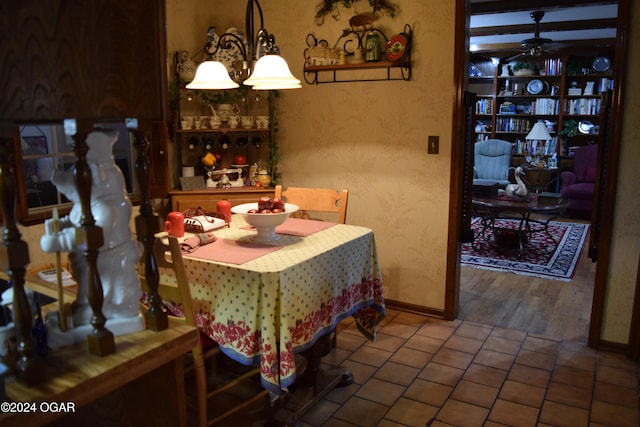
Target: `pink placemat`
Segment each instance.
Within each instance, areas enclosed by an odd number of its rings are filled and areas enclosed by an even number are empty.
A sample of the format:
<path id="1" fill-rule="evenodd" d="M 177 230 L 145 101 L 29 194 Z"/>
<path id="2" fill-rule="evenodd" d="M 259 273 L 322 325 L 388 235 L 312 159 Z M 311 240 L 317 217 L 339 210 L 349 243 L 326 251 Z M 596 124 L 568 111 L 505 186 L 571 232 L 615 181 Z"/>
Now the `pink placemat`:
<path id="1" fill-rule="evenodd" d="M 274 229 L 277 234 L 284 234 L 296 236 L 307 236 L 334 226 L 335 223 L 324 221 L 312 220 L 293 218 L 288 218 L 285 222 Z"/>
<path id="2" fill-rule="evenodd" d="M 213 261 L 222 262 L 233 264 L 242 264 L 282 248 L 281 247 L 267 244 L 245 241 L 241 241 L 219 238 L 215 242 L 201 246 L 187 256 Z"/>
<path id="3" fill-rule="evenodd" d="M 304 237 L 334 226 L 335 223 L 324 221 L 313 220 L 293 218 L 287 218 L 284 223 L 279 226 L 275 227 L 275 233 L 296 236 Z M 256 228 L 248 225 L 240 228 L 250 230 L 254 230 Z"/>

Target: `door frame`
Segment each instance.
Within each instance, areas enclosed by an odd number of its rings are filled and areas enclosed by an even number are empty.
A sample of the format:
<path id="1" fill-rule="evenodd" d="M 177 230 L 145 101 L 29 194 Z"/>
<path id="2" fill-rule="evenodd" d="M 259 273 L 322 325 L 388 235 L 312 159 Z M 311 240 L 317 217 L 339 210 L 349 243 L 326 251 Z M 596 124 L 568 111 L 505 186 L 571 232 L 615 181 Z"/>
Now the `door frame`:
<path id="1" fill-rule="evenodd" d="M 469 42 L 469 0 L 456 0 L 454 74 L 456 89 L 453 116 L 453 136 L 451 156 L 451 196 L 449 210 L 449 238 L 447 250 L 447 263 L 444 312 L 444 319 L 452 320 L 457 317 L 459 305 L 460 270 L 463 197 L 464 191 L 469 191 L 469 183 L 464 176 L 465 114 L 465 92 L 468 86 Z M 602 183 L 604 200 L 601 200 L 602 221 L 600 227 L 600 239 L 594 284 L 594 291 L 589 329 L 588 346 L 596 349 L 603 344 L 601 337 L 611 250 L 613 223 L 623 119 L 623 97 L 627 71 L 625 67 L 616 67 L 614 71 L 614 80 L 616 84 L 612 94 L 612 115 L 610 147 L 610 155 L 605 159 L 607 172 L 606 179 Z M 631 0 L 618 0 L 617 41 L 614 64 L 626 64 L 628 53 L 628 38 L 631 10 Z"/>

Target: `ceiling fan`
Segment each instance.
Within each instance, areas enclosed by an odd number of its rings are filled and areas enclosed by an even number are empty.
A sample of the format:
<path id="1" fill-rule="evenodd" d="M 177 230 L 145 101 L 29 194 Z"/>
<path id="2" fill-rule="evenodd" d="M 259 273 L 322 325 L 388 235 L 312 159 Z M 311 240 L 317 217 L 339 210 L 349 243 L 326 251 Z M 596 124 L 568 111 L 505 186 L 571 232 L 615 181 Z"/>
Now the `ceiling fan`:
<path id="1" fill-rule="evenodd" d="M 521 43 L 522 52 L 514 56 L 507 59 L 508 62 L 523 56 L 539 56 L 544 53 L 554 50 L 559 47 L 554 44 L 552 39 L 540 37 L 540 23 L 546 12 L 539 10 L 529 13 L 535 24 L 535 32 L 533 37 L 522 40 Z"/>

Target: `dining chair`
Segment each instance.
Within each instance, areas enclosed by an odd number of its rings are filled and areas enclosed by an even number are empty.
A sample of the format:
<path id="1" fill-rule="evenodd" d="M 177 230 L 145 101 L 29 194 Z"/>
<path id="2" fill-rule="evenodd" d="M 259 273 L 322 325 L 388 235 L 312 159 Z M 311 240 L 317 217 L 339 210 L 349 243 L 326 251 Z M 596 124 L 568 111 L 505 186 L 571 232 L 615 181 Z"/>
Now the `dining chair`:
<path id="1" fill-rule="evenodd" d="M 253 367 L 247 370 L 245 366 L 241 375 L 221 375 L 217 368 L 219 356 L 225 357 L 216 343 L 201 332 L 198 343 L 185 358 L 183 378 L 177 378 L 177 384 L 187 388 L 187 379 L 193 374 L 196 386 L 195 401 L 199 427 L 210 426 L 234 414 L 269 394 L 261 387 L 251 395 L 245 396 L 239 401 L 236 397 L 233 401 L 226 397 L 223 404 L 216 405 L 215 398 L 230 390 L 245 380 L 259 376 L 259 368 Z M 193 301 L 179 243 L 176 237 L 161 232 L 155 238 L 153 250 L 158 267 L 162 270 L 158 287 L 158 292 L 170 316 L 183 320 L 188 325 L 197 327 L 196 316 L 197 310 Z M 149 289 L 144 276 L 140 275 L 140 280 L 143 291 L 148 293 Z M 188 407 L 193 407 L 193 402 L 188 402 Z"/>
<path id="2" fill-rule="evenodd" d="M 274 197 L 282 199 L 286 202 L 298 205 L 301 209 L 293 216 L 308 219 L 319 219 L 311 217 L 310 212 L 323 213 L 327 213 L 331 214 L 336 218 L 335 222 L 341 224 L 346 223 L 346 218 L 349 189 L 345 188 L 340 191 L 334 189 L 320 188 L 288 187 L 285 189 L 280 185 L 276 185 L 275 190 Z"/>
<path id="3" fill-rule="evenodd" d="M 342 224 L 346 224 L 346 217 L 349 191 L 346 187 L 339 191 L 334 189 L 320 188 L 290 187 L 283 189 L 282 185 L 276 185 L 275 190 L 274 197 L 279 198 L 286 202 L 298 205 L 301 209 L 292 216 L 307 219 L 317 219 L 310 216 L 309 212 L 323 213 L 327 213 L 336 217 L 336 223 Z M 332 332 L 331 343 L 333 348 L 337 346 L 337 329 Z"/>

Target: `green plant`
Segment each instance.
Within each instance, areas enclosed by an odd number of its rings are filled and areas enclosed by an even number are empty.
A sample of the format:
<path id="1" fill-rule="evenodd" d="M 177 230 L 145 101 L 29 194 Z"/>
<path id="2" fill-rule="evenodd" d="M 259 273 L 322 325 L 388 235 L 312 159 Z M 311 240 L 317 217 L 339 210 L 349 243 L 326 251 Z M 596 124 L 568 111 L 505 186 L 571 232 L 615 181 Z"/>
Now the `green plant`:
<path id="1" fill-rule="evenodd" d="M 566 75 L 583 75 L 585 70 L 591 70 L 591 64 L 579 59 L 575 58 L 567 61 L 566 70 Z"/>
<path id="2" fill-rule="evenodd" d="M 220 90 L 216 91 L 208 90 L 194 90 L 193 93 L 201 99 L 203 103 L 216 105 L 219 104 L 227 104 L 240 102 L 246 97 L 249 90 L 248 86 L 241 85 L 239 88 L 230 90 Z"/>
<path id="3" fill-rule="evenodd" d="M 270 156 L 267 164 L 267 168 L 270 173 L 272 180 L 271 185 L 275 186 L 278 182 L 277 165 L 280 159 L 279 148 L 279 144 L 277 140 L 277 134 L 279 130 L 277 115 L 276 99 L 280 96 L 279 91 L 274 90 L 269 93 L 269 107 L 271 119 L 271 126 L 272 132 L 270 143 Z"/>
<path id="4" fill-rule="evenodd" d="M 576 120 L 571 119 L 563 122 L 562 130 L 558 133 L 562 136 L 567 137 L 573 137 L 579 134 L 578 123 Z"/>
<path id="5" fill-rule="evenodd" d="M 340 14 L 336 12 L 339 5 L 345 8 L 351 8 L 354 4 L 359 2 L 361 0 L 322 0 L 317 6 L 317 10 L 315 18 L 317 25 L 322 25 L 324 22 L 324 17 L 328 14 L 334 15 L 335 19 L 339 19 Z M 392 3 L 388 0 L 367 0 L 368 3 L 373 9 L 374 14 L 378 12 L 391 16 L 392 18 L 396 16 L 398 12 L 398 8 L 397 4 Z"/>
<path id="6" fill-rule="evenodd" d="M 526 70 L 535 70 L 535 65 L 531 63 L 530 63 L 519 62 L 514 64 L 512 68 L 515 73 L 515 71 Z"/>

